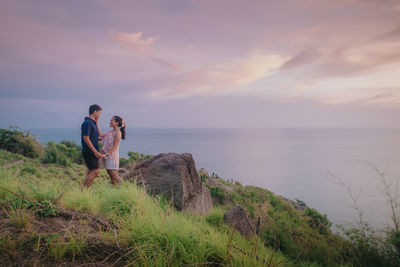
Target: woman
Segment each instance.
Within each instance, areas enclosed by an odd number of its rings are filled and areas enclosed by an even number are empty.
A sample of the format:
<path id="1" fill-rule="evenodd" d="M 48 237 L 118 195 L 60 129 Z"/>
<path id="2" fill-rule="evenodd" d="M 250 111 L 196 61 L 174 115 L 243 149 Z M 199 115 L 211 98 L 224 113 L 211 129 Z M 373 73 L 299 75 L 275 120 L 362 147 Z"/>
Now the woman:
<path id="1" fill-rule="evenodd" d="M 125 128 L 126 126 L 124 121 L 121 117 L 117 116 L 113 116 L 110 121 L 110 125 L 113 129 L 103 134 L 100 133 L 101 139 L 103 146 L 101 152 L 103 154 L 105 154 L 105 158 L 101 159 L 102 163 L 104 167 L 107 171 L 111 179 L 111 183 L 114 185 L 122 182 L 122 178 L 118 175 L 119 163 L 119 147 L 121 139 L 125 140 Z"/>

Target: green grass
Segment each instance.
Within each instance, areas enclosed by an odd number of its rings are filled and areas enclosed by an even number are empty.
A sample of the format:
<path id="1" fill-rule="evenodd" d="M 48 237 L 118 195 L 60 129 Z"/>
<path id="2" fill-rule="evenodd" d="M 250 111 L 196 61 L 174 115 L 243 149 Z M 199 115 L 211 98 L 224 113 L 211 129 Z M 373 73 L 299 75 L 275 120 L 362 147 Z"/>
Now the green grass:
<path id="1" fill-rule="evenodd" d="M 78 258 L 81 262 L 100 255 L 91 255 L 93 247 L 88 248 L 86 236 L 75 236 L 71 234 L 60 236 L 56 232 L 47 236 L 39 236 L 31 230 L 33 216 L 47 217 L 58 216 L 59 207 L 97 215 L 111 220 L 116 226 L 115 232 L 99 230 L 96 235 L 103 240 L 117 241 L 123 246 L 128 248 L 123 255 L 123 263 L 141 266 L 179 266 L 187 264 L 208 264 L 238 266 L 373 266 L 376 262 L 387 263 L 391 267 L 398 258 L 398 254 L 383 255 L 375 243 L 360 243 L 360 233 L 355 229 L 350 232 L 348 240 L 331 232 L 328 218 L 310 207 L 302 211 L 296 210 L 291 203 L 265 189 L 221 180 L 221 184 L 228 186 L 228 191 L 215 187 L 208 187 L 217 205 L 208 216 L 195 216 L 177 211 L 163 196 L 149 196 L 143 188 L 133 183 L 125 182 L 118 186 L 111 186 L 107 173 L 102 169 L 90 189 L 82 188 L 85 170 L 85 166 L 72 162 L 66 166 L 56 163 L 44 163 L 40 158 L 32 159 L 0 149 L 0 160 L 7 168 L 0 167 L 0 185 L 19 195 L 19 197 L 0 188 L 0 206 L 5 209 L 9 226 L 15 226 L 24 236 L 0 236 L 0 252 L 13 260 L 39 246 L 45 247 L 43 254 L 44 262 L 54 261 L 61 264 Z M 250 219 L 254 224 L 260 216 L 261 223 L 258 234 L 247 239 L 222 222 L 224 213 L 234 204 L 241 204 L 250 215 Z M 389 245 L 397 249 L 400 243 L 399 232 L 392 232 Z M 7 164 L 19 161 L 14 165 Z"/>
<path id="2" fill-rule="evenodd" d="M 4 211 L 7 223 L 5 227 L 15 227 L 20 234 L 12 236 L 0 233 L 0 254 L 8 257 L 0 259 L 0 264 L 14 262 L 32 254 L 33 248 L 38 254 L 40 245 L 45 246 L 45 250 L 35 256 L 43 255 L 44 263 L 50 259 L 60 264 L 73 261 L 77 256 L 83 264 L 91 261 L 93 250 L 87 249 L 87 241 L 85 236 L 76 236 L 71 233 L 61 236 L 57 233 L 51 233 L 44 236 L 38 235 L 31 227 L 33 218 L 55 217 L 59 215 L 59 208 L 65 208 L 98 215 L 110 219 L 117 227 L 113 233 L 99 231 L 95 234 L 103 240 L 116 240 L 129 249 L 121 255 L 125 263 L 141 266 L 179 266 L 184 265 L 265 266 L 397 266 L 400 259 L 400 234 L 398 230 L 390 229 L 382 236 L 375 235 L 373 229 L 366 239 L 365 234 L 360 228 L 343 229 L 344 236 L 333 234 L 330 230 L 331 223 L 326 216 L 311 208 L 300 211 L 295 209 L 291 202 L 265 189 L 252 186 L 244 186 L 237 182 L 218 179 L 220 186 L 208 186 L 216 206 L 208 216 L 192 216 L 175 210 L 163 196 L 152 197 L 135 184 L 126 182 L 116 187 L 110 185 L 107 173 L 103 169 L 90 189 L 81 188 L 85 172 L 79 146 L 69 141 L 59 143 L 49 142 L 44 148 L 32 135 L 12 129 L 0 129 L 0 186 L 8 190 L 0 189 L 0 206 Z M 223 222 L 223 215 L 231 206 L 241 204 L 249 214 L 252 222 L 261 221 L 257 235 L 246 239 Z M 129 159 L 121 159 L 121 165 L 132 166 L 137 162 L 153 156 L 129 152 Z M 208 177 L 204 172 L 201 176 L 202 182 L 207 183 Z M 108 255 L 99 255 L 102 259 Z"/>
<path id="3" fill-rule="evenodd" d="M 193 216 L 175 210 L 164 198 L 150 196 L 140 187 L 135 184 L 126 182 L 117 187 L 111 186 L 106 174 L 103 170 L 90 189 L 82 189 L 80 180 L 73 179 L 65 173 L 66 167 L 52 166 L 43 166 L 28 159 L 26 163 L 21 166 L 14 166 L 10 168 L 0 168 L 0 185 L 23 196 L 32 201 L 57 205 L 69 209 L 100 215 L 113 221 L 117 226 L 117 234 L 121 241 L 130 247 L 129 257 L 131 262 L 144 266 L 156 266 L 210 263 L 238 266 L 265 266 L 265 259 L 270 259 L 270 266 L 284 266 L 291 265 L 291 261 L 287 259 L 284 255 L 265 246 L 261 240 L 255 237 L 247 239 L 222 222 L 223 211 L 217 208 L 208 216 Z M 75 254 L 84 253 L 84 244 L 59 237 L 51 241 L 48 245 L 49 257 L 57 261 L 67 257 L 73 250 Z M 0 189 L 0 202 L 5 203 L 31 207 L 29 203 L 23 202 L 16 196 Z M 72 169 L 67 169 L 77 175 L 81 173 L 81 168 Z M 28 167 L 36 171 L 22 171 Z M 0 156 L 8 152 L 0 151 Z M 41 216 L 50 216 L 50 214 L 41 214 Z M 25 227 L 23 222 L 20 227 Z"/>
<path id="4" fill-rule="evenodd" d="M 11 206 L 10 205 L 9 209 L 4 209 L 5 212 L 9 219 L 9 223 L 19 229 L 28 229 L 32 220 L 32 216 L 31 212 L 25 209 L 21 208 L 15 208 Z"/>
<path id="5" fill-rule="evenodd" d="M 9 163 L 23 159 L 24 159 L 24 156 L 20 155 L 21 154 L 16 154 L 8 152 L 4 150 L 0 149 L 0 165 L 2 165 L 8 163 Z"/>
<path id="6" fill-rule="evenodd" d="M 61 235 L 55 234 L 47 238 L 48 252 L 48 256 L 57 261 L 61 261 L 68 257 L 74 258 L 77 256 L 83 256 L 84 251 L 86 246 L 86 237 L 82 236 L 78 236 L 68 235 L 68 238 Z"/>
<path id="7" fill-rule="evenodd" d="M 177 211 L 162 197 L 154 197 L 149 195 L 140 187 L 135 184 L 126 182 L 116 187 L 110 185 L 109 179 L 105 171 L 101 170 L 92 187 L 88 189 L 81 187 L 85 168 L 81 165 L 63 166 L 55 164 L 42 165 L 39 160 L 24 158 L 24 164 L 0 169 L 0 185 L 5 187 L 43 205 L 40 210 L 29 203 L 22 203 L 28 208 L 34 208 L 42 216 L 53 216 L 57 214 L 56 206 L 102 216 L 111 220 L 117 225 L 118 235 L 131 249 L 129 256 L 133 262 L 143 265 L 178 265 L 198 263 L 213 263 L 225 265 L 230 264 L 236 266 L 263 266 L 268 263 L 272 266 L 294 266 L 307 264 L 338 265 L 337 261 L 331 260 L 334 256 L 338 257 L 340 253 L 330 246 L 341 244 L 333 235 L 328 238 L 320 234 L 318 230 L 312 228 L 308 217 L 301 214 L 289 204 L 267 190 L 255 187 L 226 183 L 236 188 L 230 193 L 223 192 L 223 201 L 227 202 L 217 207 L 207 216 L 193 216 Z M 262 214 L 266 223 L 260 231 L 260 235 L 247 239 L 223 223 L 223 215 L 228 208 L 227 203 L 243 205 L 255 219 Z M 21 206 L 21 199 L 0 189 L 0 203 L 7 203 Z M 57 244 L 67 241 L 57 240 L 51 257 L 58 260 L 65 254 L 62 247 L 58 248 Z M 17 156 L 0 149 L 0 158 L 6 158 L 11 163 Z"/>
<path id="8" fill-rule="evenodd" d="M 249 214 L 251 218 L 255 223 L 260 216 L 261 225 L 259 230 L 260 238 L 266 247 L 275 247 L 297 264 L 302 264 L 303 261 L 310 262 L 314 262 L 326 266 L 335 266 L 339 264 L 344 264 L 350 261 L 353 256 L 352 245 L 343 238 L 332 233 L 329 228 L 330 223 L 325 215 L 322 215 L 314 209 L 307 209 L 303 211 L 296 210 L 291 203 L 265 189 L 253 186 L 243 186 L 238 183 L 232 183 L 218 178 L 218 182 L 234 188 L 232 191 L 224 191 L 217 187 L 209 186 L 212 197 L 218 201 L 221 214 L 233 205 L 239 204 L 243 206 Z M 209 220 L 211 224 L 219 225 L 219 216 L 212 214 Z"/>
<path id="9" fill-rule="evenodd" d="M 232 228 L 220 224 L 216 227 L 210 223 L 209 217 L 193 216 L 176 211 L 173 207 L 166 205 L 158 198 L 150 196 L 141 188 L 131 183 L 125 183 L 117 187 L 111 187 L 107 180 L 98 179 L 91 188 L 82 190 L 74 186 L 62 199 L 63 204 L 68 208 L 98 214 L 111 219 L 117 224 L 120 231 L 119 235 L 124 237 L 132 248 L 132 257 L 151 266 L 168 264 L 175 265 L 212 262 L 223 264 L 229 263 L 241 266 L 263 266 L 262 260 L 268 255 L 272 255 L 272 249 L 265 247 L 259 240 L 253 239 L 247 240 L 237 233 L 233 233 L 231 242 L 236 249 L 228 248 Z M 278 253 L 275 257 L 275 262 L 287 263 L 287 259 Z M 251 251 L 254 246 L 258 247 L 258 261 L 255 255 L 251 255 Z M 231 253 L 231 257 L 226 257 Z"/>
<path id="10" fill-rule="evenodd" d="M 225 265 L 230 264 L 236 266 L 263 266 L 267 263 L 271 266 L 292 266 L 312 264 L 334 266 L 349 261 L 345 256 L 347 242 L 329 232 L 325 232 L 313 227 L 312 218 L 296 210 L 286 201 L 267 190 L 256 187 L 224 182 L 235 189 L 231 192 L 216 190 L 220 195 L 221 203 L 207 216 L 193 216 L 177 211 L 162 197 L 154 197 L 149 195 L 140 187 L 135 184 L 126 182 L 118 186 L 111 186 L 106 171 L 102 170 L 89 190 L 81 186 L 85 170 L 84 166 L 77 164 L 70 166 L 62 166 L 55 164 L 41 164 L 41 160 L 24 158 L 24 163 L 7 168 L 0 168 L 0 185 L 33 201 L 40 203 L 40 207 L 28 202 L 23 202 L 20 198 L 0 189 L 0 203 L 18 208 L 34 209 L 39 216 L 57 216 L 57 207 L 61 207 L 101 216 L 112 220 L 117 226 L 117 235 L 131 248 L 129 256 L 132 262 L 142 265 L 178 265 L 198 263 L 213 263 Z M 237 232 L 232 232 L 232 228 L 223 223 L 223 215 L 230 206 L 235 204 L 241 204 L 250 214 L 253 221 L 260 215 L 263 223 L 258 235 L 247 240 Z M 55 242 L 51 258 L 59 260 L 62 254 L 69 255 L 60 247 L 58 251 L 57 244 L 64 241 Z M 9 162 L 21 157 L 0 149 L 0 157 Z M 316 219 L 324 218 L 312 213 Z"/>

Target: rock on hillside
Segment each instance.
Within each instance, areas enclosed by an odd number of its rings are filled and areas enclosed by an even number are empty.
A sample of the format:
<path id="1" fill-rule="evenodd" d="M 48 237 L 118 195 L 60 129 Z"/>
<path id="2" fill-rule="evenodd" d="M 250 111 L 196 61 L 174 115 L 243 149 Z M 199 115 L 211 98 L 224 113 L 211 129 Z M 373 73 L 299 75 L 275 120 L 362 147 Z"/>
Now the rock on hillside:
<path id="1" fill-rule="evenodd" d="M 175 207 L 179 210 L 183 210 L 189 213 L 194 213 L 207 214 L 212 208 L 212 202 L 210 193 L 208 189 L 202 185 L 200 177 L 196 169 L 195 163 L 191 154 L 187 153 L 180 154 L 174 153 L 162 153 L 152 158 L 139 163 L 124 177 L 129 180 L 136 179 L 139 184 L 143 184 L 148 192 L 155 195 L 162 194 L 169 199 L 172 197 Z"/>
<path id="2" fill-rule="evenodd" d="M 213 206 L 212 200 L 210 192 L 208 188 L 204 186 L 202 186 L 202 191 L 194 197 L 185 205 L 184 206 L 183 210 L 188 213 L 193 214 L 207 214 L 212 210 Z"/>
<path id="3" fill-rule="evenodd" d="M 241 205 L 236 205 L 229 210 L 225 213 L 223 218 L 224 222 L 232 226 L 238 230 L 239 232 L 245 236 L 249 236 L 253 234 L 254 232 L 252 225 L 244 209 Z"/>

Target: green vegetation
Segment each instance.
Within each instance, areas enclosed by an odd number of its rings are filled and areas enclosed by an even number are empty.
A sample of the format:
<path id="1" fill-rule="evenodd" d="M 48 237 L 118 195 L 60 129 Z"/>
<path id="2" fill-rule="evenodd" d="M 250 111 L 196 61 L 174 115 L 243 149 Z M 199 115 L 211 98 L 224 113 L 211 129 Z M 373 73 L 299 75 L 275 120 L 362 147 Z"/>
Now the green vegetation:
<path id="1" fill-rule="evenodd" d="M 83 160 L 81 151 L 81 147 L 70 141 L 64 140 L 59 143 L 52 142 L 48 142 L 45 148 L 44 157 L 43 155 L 42 161 L 45 163 L 51 163 L 60 165 L 65 166 L 72 166 L 72 163 L 83 164 Z"/>
<path id="2" fill-rule="evenodd" d="M 323 215 L 321 214 L 316 210 L 312 208 L 306 208 L 304 214 L 308 216 L 310 219 L 310 226 L 314 227 L 313 228 L 317 229 L 321 232 L 325 232 L 330 228 L 332 224 L 328 219 L 326 214 Z"/>
<path id="3" fill-rule="evenodd" d="M 222 204 L 226 203 L 225 202 L 225 194 L 223 189 L 219 187 L 209 187 L 210 193 L 213 199 L 213 203 Z"/>
<path id="4" fill-rule="evenodd" d="M 79 181 L 71 180 L 63 171 L 65 167 L 57 166 L 50 167 L 62 175 L 57 176 L 51 175 L 46 166 L 42 166 L 37 162 L 37 173 L 41 173 L 45 179 L 39 177 L 35 174 L 20 171 L 24 166 L 15 166 L 0 169 L 0 185 L 17 194 L 18 196 L 4 190 L 0 190 L 0 199 L 2 206 L 9 213 L 13 210 L 13 217 L 18 217 L 18 228 L 27 229 L 28 236 L 23 237 L 19 235 L 1 236 L 1 253 L 11 253 L 12 248 L 18 252 L 35 251 L 35 247 L 39 244 L 45 256 L 39 259 L 44 263 L 51 260 L 62 262 L 74 260 L 81 261 L 97 253 L 84 236 L 80 239 L 75 235 L 38 235 L 35 221 L 44 218 L 57 216 L 57 213 L 43 212 L 37 212 L 44 207 L 53 207 L 89 213 L 110 220 L 115 226 L 115 230 L 110 231 L 99 231 L 96 235 L 105 242 L 118 242 L 119 246 L 129 248 L 127 253 L 123 258 L 123 262 L 147 266 L 162 266 L 166 265 L 179 266 L 185 264 L 206 264 L 242 266 L 264 266 L 267 260 L 270 266 L 290 266 L 291 262 L 283 255 L 266 246 L 257 238 L 246 239 L 226 225 L 222 223 L 222 211 L 217 209 L 214 213 L 207 217 L 188 215 L 175 210 L 163 197 L 151 197 L 140 187 L 135 184 L 127 182 L 117 187 L 110 186 L 106 173 L 102 171 L 90 189 L 82 189 Z M 26 210 L 37 217 L 30 219 L 26 216 L 21 216 Z M 1 150 L 0 157 L 6 157 L 10 156 L 8 152 Z M 33 160 L 25 159 L 30 164 L 34 164 Z M 81 171 L 76 169 L 77 174 Z"/>
<path id="5" fill-rule="evenodd" d="M 19 229 L 28 229 L 32 220 L 32 217 L 31 213 L 27 210 L 18 208 L 16 209 L 11 206 L 10 205 L 10 209 L 6 210 L 5 211 L 5 212 L 9 219 L 11 225 L 13 225 Z"/>
<path id="6" fill-rule="evenodd" d="M 73 142 L 66 140 L 64 140 L 59 143 L 51 141 L 44 146 L 36 140 L 36 136 L 32 136 L 29 132 L 18 131 L 17 128 L 12 128 L 8 129 L 0 129 L 0 149 L 2 149 L 31 158 L 39 158 L 43 163 L 50 164 L 54 164 L 60 166 L 73 167 L 77 164 L 84 164 L 81 151 L 81 147 Z M 120 157 L 120 167 L 131 165 L 146 159 L 150 159 L 154 155 L 146 155 L 141 153 L 129 151 L 128 154 L 128 158 Z M 26 166 L 25 172 L 35 172 L 37 168 L 30 166 Z M 1 164 L 5 163 L 8 159 L 3 159 L 0 163 Z M 23 159 L 20 155 L 13 158 Z M 99 143 L 100 149 L 101 147 L 101 143 Z"/>
<path id="7" fill-rule="evenodd" d="M 122 167 L 137 163 L 144 160 L 149 159 L 153 157 L 153 155 L 146 155 L 141 153 L 129 151 L 128 154 L 128 158 L 120 157 L 120 166 Z"/>
<path id="8" fill-rule="evenodd" d="M 230 190 L 222 191 L 220 187 L 213 186 L 209 186 L 213 198 L 218 200 L 220 209 L 226 210 L 233 205 L 238 204 L 242 205 L 249 213 L 250 217 L 255 223 L 259 216 L 261 222 L 259 232 L 261 239 L 266 247 L 273 247 L 277 248 L 291 259 L 299 264 L 302 261 L 315 262 L 324 266 L 332 266 L 351 262 L 351 251 L 352 245 L 341 237 L 333 234 L 329 229 L 331 224 L 327 219 L 326 215 L 322 215 L 314 209 L 308 208 L 303 211 L 295 209 L 291 203 L 265 189 L 252 186 L 243 186 L 237 183 L 229 182 L 217 179 L 218 182 L 230 188 Z"/>
<path id="9" fill-rule="evenodd" d="M 360 219 L 360 226 L 347 228 L 341 227 L 343 235 L 333 234 L 330 229 L 331 223 L 326 216 L 309 207 L 301 200 L 295 200 L 300 210 L 296 210 L 293 203 L 264 189 L 218 178 L 209 183 L 207 172 L 201 173 L 201 178 L 210 190 L 215 206 L 209 216 L 193 216 L 178 211 L 162 196 L 149 196 L 144 189 L 133 183 L 126 182 L 116 187 L 110 185 L 107 173 L 102 170 L 90 189 L 83 189 L 81 185 L 85 171 L 81 157 L 80 147 L 70 141 L 49 142 L 42 153 L 33 154 L 26 151 L 39 151 L 41 146 L 32 135 L 12 130 L 2 130 L 0 140 L 12 140 L 0 150 L 0 230 L 0 265 L 6 265 L 13 261 L 25 265 L 40 265 L 72 263 L 81 264 L 89 263 L 149 266 L 180 266 L 185 264 L 235 266 L 397 266 L 400 261 L 400 233 L 398 229 L 398 217 L 393 208 L 394 227 L 379 234 Z M 222 222 L 224 213 L 235 204 L 241 204 L 248 212 L 251 220 L 258 233 L 250 238 L 245 238 Z M 129 159 L 125 159 L 126 167 L 153 156 L 129 151 Z M 389 195 L 393 207 L 398 208 L 395 196 Z M 99 227 L 99 221 L 108 221 L 107 228 Z"/>
<path id="10" fill-rule="evenodd" d="M 17 130 L 14 127 L 9 129 L 0 129 L 0 148 L 14 153 L 18 153 L 30 158 L 36 158 L 40 157 L 43 153 L 43 146 L 37 141 L 35 136 L 33 136 L 28 132 L 25 133 Z"/>
<path id="11" fill-rule="evenodd" d="M 207 185 L 215 203 L 219 204 L 218 213 L 210 214 L 209 223 L 213 225 L 219 225 L 220 219 L 217 214 L 222 214 L 230 207 L 236 204 L 242 205 L 248 212 L 255 225 L 259 217 L 261 222 L 259 230 L 259 234 L 265 246 L 278 248 L 282 253 L 301 266 L 302 262 L 313 262 L 317 265 L 328 266 L 344 265 L 349 266 L 397 266 L 400 261 L 400 233 L 395 227 L 399 225 L 396 210 L 393 209 L 393 228 L 386 229 L 382 232 L 372 228 L 366 223 L 362 221 L 357 226 L 345 227 L 341 226 L 342 235 L 334 234 L 330 231 L 331 223 L 326 216 L 307 206 L 302 200 L 296 200 L 297 205 L 304 207 L 304 210 L 296 210 L 293 203 L 282 198 L 265 189 L 252 186 L 243 186 L 237 182 L 215 179 L 213 185 Z M 395 201 L 400 198 L 388 194 L 388 199 L 392 201 L 392 207 L 400 207 Z M 223 186 L 227 190 L 222 190 Z"/>
<path id="12" fill-rule="evenodd" d="M 84 251 L 86 247 L 86 236 L 75 236 L 70 234 L 67 238 L 63 236 L 58 234 L 48 236 L 47 241 L 48 248 L 48 256 L 58 262 L 65 260 L 67 258 L 71 258 L 73 259 L 78 256 L 83 258 L 84 254 Z"/>

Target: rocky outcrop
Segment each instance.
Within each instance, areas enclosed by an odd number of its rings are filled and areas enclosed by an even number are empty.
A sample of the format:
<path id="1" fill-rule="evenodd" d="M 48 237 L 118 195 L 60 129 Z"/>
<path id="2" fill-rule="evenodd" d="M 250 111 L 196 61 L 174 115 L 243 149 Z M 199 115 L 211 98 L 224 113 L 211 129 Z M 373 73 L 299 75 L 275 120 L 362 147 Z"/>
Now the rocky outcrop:
<path id="1" fill-rule="evenodd" d="M 223 219 L 224 223 L 228 224 L 237 229 L 242 235 L 247 236 L 251 236 L 254 232 L 253 227 L 244 209 L 241 205 L 236 205 L 229 210 L 225 213 Z"/>
<path id="2" fill-rule="evenodd" d="M 200 168 L 198 171 L 199 174 L 201 178 L 206 180 L 207 179 L 211 177 L 210 175 L 209 175 L 207 170 L 203 168 Z"/>
<path id="3" fill-rule="evenodd" d="M 187 203 L 184 206 L 183 210 L 188 213 L 193 214 L 198 214 L 203 215 L 207 214 L 212 210 L 213 206 L 213 204 L 210 192 L 208 188 L 202 185 L 202 189 L 200 193 L 199 193 L 194 197 Z"/>
<path id="4" fill-rule="evenodd" d="M 210 177 L 206 180 L 206 184 L 211 187 L 218 187 L 227 192 L 233 192 L 231 191 L 235 190 L 235 186 L 227 184 L 223 184 L 220 179 Z"/>
<path id="5" fill-rule="evenodd" d="M 218 185 L 218 183 L 217 183 L 215 178 L 210 178 L 212 177 L 208 178 L 206 181 L 206 184 L 209 186 L 217 187 Z"/>
<path id="6" fill-rule="evenodd" d="M 118 172 L 119 176 L 124 177 L 130 172 L 125 168 L 119 168 Z"/>
<path id="7" fill-rule="evenodd" d="M 124 178 L 130 180 L 136 179 L 139 184 L 143 184 L 148 192 L 155 195 L 161 194 L 165 196 L 169 199 L 172 198 L 175 206 L 178 210 L 183 210 L 190 213 L 199 213 L 204 214 L 211 210 L 212 206 L 211 196 L 207 188 L 202 185 L 200 177 L 196 169 L 194 160 L 191 154 L 187 153 L 180 154 L 174 153 L 162 153 L 150 159 L 138 163 Z"/>
<path id="8" fill-rule="evenodd" d="M 283 197 L 282 198 L 282 199 L 288 202 L 297 210 L 306 210 L 304 209 L 308 208 L 306 204 L 303 201 L 296 199 L 296 202 L 287 198 Z"/>

